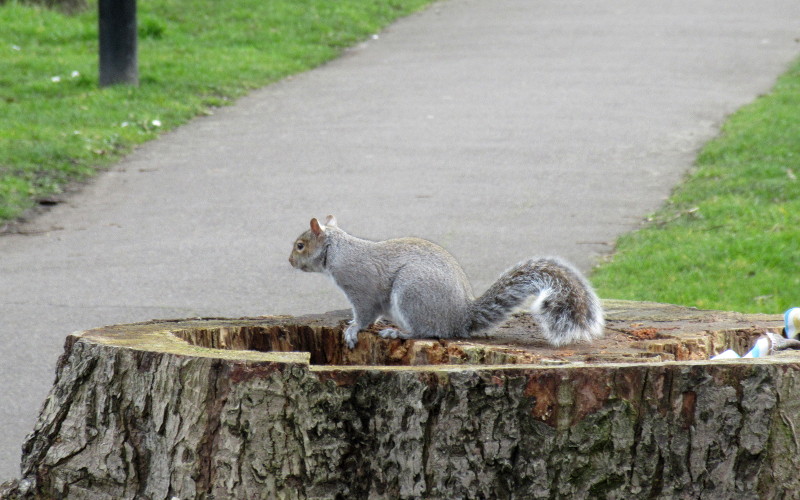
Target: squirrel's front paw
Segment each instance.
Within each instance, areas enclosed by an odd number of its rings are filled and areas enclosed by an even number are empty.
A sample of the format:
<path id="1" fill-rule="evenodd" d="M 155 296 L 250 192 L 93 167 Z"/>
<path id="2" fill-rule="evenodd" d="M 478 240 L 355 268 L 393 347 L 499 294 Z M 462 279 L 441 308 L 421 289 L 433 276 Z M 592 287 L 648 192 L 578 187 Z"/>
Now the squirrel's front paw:
<path id="1" fill-rule="evenodd" d="M 344 332 L 344 339 L 346 344 L 349 349 L 354 349 L 358 341 L 358 335 L 359 329 L 352 323 Z"/>

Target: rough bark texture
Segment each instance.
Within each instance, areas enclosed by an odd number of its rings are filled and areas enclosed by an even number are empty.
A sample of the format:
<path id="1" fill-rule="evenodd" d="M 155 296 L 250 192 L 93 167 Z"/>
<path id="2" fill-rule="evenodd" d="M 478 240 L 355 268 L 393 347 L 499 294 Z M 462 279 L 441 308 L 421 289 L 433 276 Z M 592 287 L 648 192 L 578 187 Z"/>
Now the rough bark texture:
<path id="1" fill-rule="evenodd" d="M 340 316 L 166 322 L 108 327 L 70 336 L 58 366 L 56 382 L 23 449 L 22 480 L 0 489 L 7 498 L 155 499 L 310 498 L 800 498 L 800 358 L 789 354 L 753 360 L 717 361 L 661 361 L 698 358 L 731 346 L 742 350 L 763 327 L 779 328 L 779 317 L 708 312 L 651 304 L 608 302 L 609 329 L 603 342 L 557 350 L 522 340 L 521 331 L 536 336 L 523 316 L 481 342 L 387 341 L 362 332 L 356 351 L 343 350 Z M 304 352 L 258 352 L 280 348 L 308 350 Z"/>

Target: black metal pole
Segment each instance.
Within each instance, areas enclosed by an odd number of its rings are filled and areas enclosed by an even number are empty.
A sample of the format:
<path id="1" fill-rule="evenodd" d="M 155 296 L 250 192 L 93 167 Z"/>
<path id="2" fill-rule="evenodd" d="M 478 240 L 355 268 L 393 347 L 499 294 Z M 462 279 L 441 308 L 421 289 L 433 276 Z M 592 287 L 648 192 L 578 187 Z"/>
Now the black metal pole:
<path id="1" fill-rule="evenodd" d="M 138 85 L 137 33 L 136 10 L 136 0 L 99 0 L 99 82 L 101 86 L 106 86 L 121 83 Z"/>

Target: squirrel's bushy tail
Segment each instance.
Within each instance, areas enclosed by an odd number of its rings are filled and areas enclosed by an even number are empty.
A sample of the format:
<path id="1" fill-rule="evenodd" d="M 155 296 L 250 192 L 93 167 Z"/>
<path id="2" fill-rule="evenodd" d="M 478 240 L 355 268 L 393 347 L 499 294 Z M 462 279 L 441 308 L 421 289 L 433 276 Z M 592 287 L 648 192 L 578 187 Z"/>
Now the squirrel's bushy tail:
<path id="1" fill-rule="evenodd" d="M 472 303 L 470 311 L 470 323 L 468 327 L 471 333 L 487 329 L 506 319 L 509 313 L 534 297 L 531 312 L 539 323 L 547 340 L 553 345 L 558 346 L 581 340 L 589 340 L 603 335 L 604 321 L 600 301 L 586 279 L 569 264 L 554 258 L 543 258 L 524 261 L 507 270 L 487 291 Z"/>

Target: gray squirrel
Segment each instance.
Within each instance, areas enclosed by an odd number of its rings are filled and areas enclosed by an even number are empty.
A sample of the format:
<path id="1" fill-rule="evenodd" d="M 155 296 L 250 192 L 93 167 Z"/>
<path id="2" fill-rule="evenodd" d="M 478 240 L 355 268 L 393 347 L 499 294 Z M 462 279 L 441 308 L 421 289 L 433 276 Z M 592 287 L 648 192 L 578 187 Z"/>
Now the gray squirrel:
<path id="1" fill-rule="evenodd" d="M 387 328 L 379 332 L 383 338 L 464 338 L 488 329 L 506 319 L 509 313 L 532 299 L 531 311 L 541 327 L 547 341 L 555 347 L 581 340 L 589 340 L 602 336 L 604 328 L 603 312 L 598 298 L 584 277 L 571 266 L 556 258 L 528 259 L 508 269 L 483 295 L 475 299 L 464 271 L 451 254 L 441 247 L 429 241 L 417 238 L 402 238 L 376 242 L 357 238 L 338 228 L 336 219 L 329 215 L 323 225 L 315 218 L 310 221 L 310 228 L 296 239 L 289 261 L 293 267 L 308 272 L 321 272 L 327 274 L 348 298 L 353 310 L 353 319 L 343 335 L 346 343 L 351 350 L 357 344 L 359 332 L 382 317 L 400 328 Z"/>

